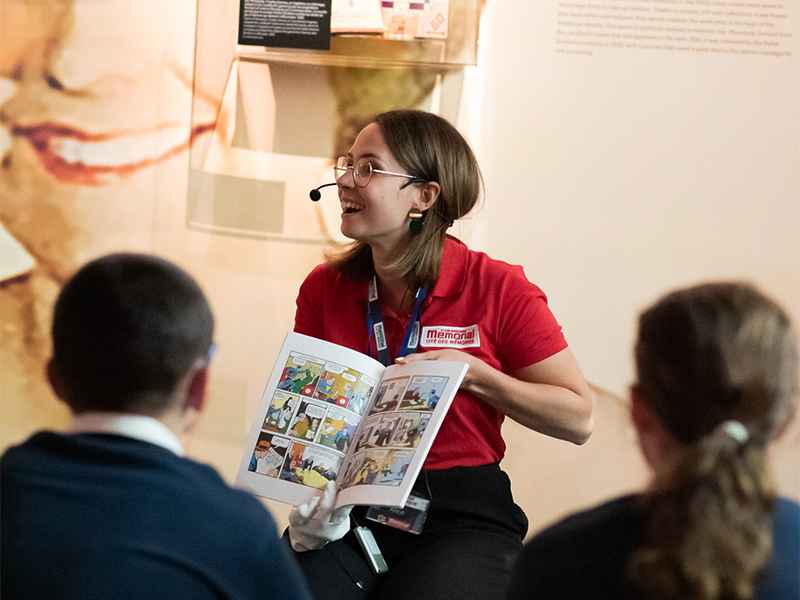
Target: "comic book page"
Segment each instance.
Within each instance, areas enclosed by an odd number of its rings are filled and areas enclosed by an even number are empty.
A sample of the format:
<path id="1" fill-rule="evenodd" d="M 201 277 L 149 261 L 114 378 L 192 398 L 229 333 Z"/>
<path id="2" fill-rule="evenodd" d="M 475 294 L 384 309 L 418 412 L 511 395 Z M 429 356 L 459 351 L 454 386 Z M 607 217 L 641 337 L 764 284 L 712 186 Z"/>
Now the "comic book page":
<path id="1" fill-rule="evenodd" d="M 336 481 L 338 504 L 366 504 L 402 506 L 420 469 L 438 428 L 467 369 L 467 364 L 441 361 L 421 361 L 386 368 L 379 362 L 361 353 L 301 334 L 288 333 L 265 390 L 234 485 L 257 495 L 297 505 L 321 494 L 329 481 Z"/>
<path id="2" fill-rule="evenodd" d="M 297 505 L 319 495 L 329 480 L 337 481 L 346 454 L 352 445 L 359 424 L 385 367 L 379 362 L 365 355 L 340 346 L 296 333 L 288 333 L 271 374 L 249 436 L 246 448 L 234 486 L 257 495 Z M 266 467 L 276 461 L 275 454 L 283 458 L 279 467 Z"/>
<path id="3" fill-rule="evenodd" d="M 357 436 L 338 479 L 336 505 L 357 504 L 392 506 L 403 506 L 433 442 L 436 434 L 467 370 L 466 363 L 441 361 L 415 361 L 404 365 L 392 365 L 385 370 L 374 397 L 363 418 L 357 432 Z"/>

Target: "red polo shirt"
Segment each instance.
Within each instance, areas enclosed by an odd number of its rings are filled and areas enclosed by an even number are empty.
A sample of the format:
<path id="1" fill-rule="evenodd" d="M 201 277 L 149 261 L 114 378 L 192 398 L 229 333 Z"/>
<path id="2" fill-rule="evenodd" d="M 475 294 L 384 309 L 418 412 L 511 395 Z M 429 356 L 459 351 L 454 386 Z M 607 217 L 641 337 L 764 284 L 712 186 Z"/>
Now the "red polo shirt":
<path id="1" fill-rule="evenodd" d="M 483 253 L 472 251 L 457 239 L 448 236 L 445 246 L 440 278 L 425 300 L 423 306 L 419 352 L 450 347 L 468 352 L 505 373 L 510 373 L 544 359 L 568 347 L 560 327 L 548 307 L 545 294 L 525 277 L 522 267 L 492 259 Z M 349 279 L 327 265 L 318 265 L 302 284 L 297 300 L 295 331 L 342 345 L 369 354 L 369 338 L 366 319 L 368 282 Z M 500 461 L 506 449 L 500 432 L 504 415 L 472 394 L 463 391 L 458 393 L 438 433 L 423 467 L 430 469 L 443 469 L 455 466 L 476 466 Z M 391 354 L 397 356 L 410 316 L 398 318 L 389 307 L 383 306 L 384 325 Z"/>

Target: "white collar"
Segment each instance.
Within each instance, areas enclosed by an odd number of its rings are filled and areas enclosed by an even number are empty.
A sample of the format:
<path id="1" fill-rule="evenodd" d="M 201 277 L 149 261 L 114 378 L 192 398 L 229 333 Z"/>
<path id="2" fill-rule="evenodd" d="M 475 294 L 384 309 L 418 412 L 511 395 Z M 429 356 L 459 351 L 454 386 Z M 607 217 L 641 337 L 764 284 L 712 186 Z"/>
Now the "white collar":
<path id="1" fill-rule="evenodd" d="M 119 435 L 158 445 L 182 456 L 184 452 L 182 444 L 173 431 L 157 419 L 142 415 L 127 413 L 103 412 L 86 412 L 74 416 L 68 433 L 76 434 L 81 433 L 105 433 Z"/>

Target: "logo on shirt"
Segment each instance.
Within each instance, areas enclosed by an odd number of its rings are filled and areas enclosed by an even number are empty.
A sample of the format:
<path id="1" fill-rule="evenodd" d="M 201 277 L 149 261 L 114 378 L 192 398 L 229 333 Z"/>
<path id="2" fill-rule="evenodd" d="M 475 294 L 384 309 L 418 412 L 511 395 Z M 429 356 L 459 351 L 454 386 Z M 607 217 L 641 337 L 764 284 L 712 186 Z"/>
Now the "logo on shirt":
<path id="1" fill-rule="evenodd" d="M 422 336 L 420 342 L 420 346 L 427 347 L 449 347 L 453 348 L 476 347 L 480 346 L 479 328 L 477 324 L 469 327 L 451 327 L 443 326 L 422 328 Z"/>

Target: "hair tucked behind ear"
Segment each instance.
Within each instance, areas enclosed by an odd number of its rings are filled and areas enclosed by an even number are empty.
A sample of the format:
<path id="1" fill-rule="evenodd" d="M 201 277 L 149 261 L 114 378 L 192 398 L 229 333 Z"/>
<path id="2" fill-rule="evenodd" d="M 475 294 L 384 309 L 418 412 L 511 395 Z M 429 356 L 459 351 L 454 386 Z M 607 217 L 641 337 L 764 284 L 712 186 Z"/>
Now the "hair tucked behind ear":
<path id="1" fill-rule="evenodd" d="M 798 390 L 798 346 L 787 317 L 781 308 L 749 285 L 724 283 L 702 285 L 670 294 L 640 316 L 636 358 L 639 395 L 652 406 L 665 426 L 684 446 L 684 452 L 670 474 L 641 499 L 646 522 L 645 537 L 629 562 L 629 578 L 644 598 L 656 600 L 744 600 L 752 597 L 756 577 L 772 552 L 771 515 L 774 493 L 766 468 L 766 448 L 770 440 L 783 429 L 794 411 Z M 726 426 L 728 419 L 742 423 L 745 429 L 731 429 Z"/>
<path id="2" fill-rule="evenodd" d="M 424 227 L 419 236 L 408 235 L 405 244 L 388 267 L 414 287 L 433 283 L 438 279 L 447 229 L 456 220 L 468 214 L 478 202 L 483 183 L 477 160 L 468 142 L 454 126 L 445 119 L 432 113 L 418 110 L 395 110 L 379 114 L 373 121 L 378 125 L 393 156 L 407 172 L 424 181 L 438 182 L 440 189 L 438 200 L 424 213 Z M 350 277 L 361 279 L 370 278 L 373 272 L 371 250 L 367 245 L 357 242 L 348 246 L 343 252 L 329 254 L 329 263 Z"/>

